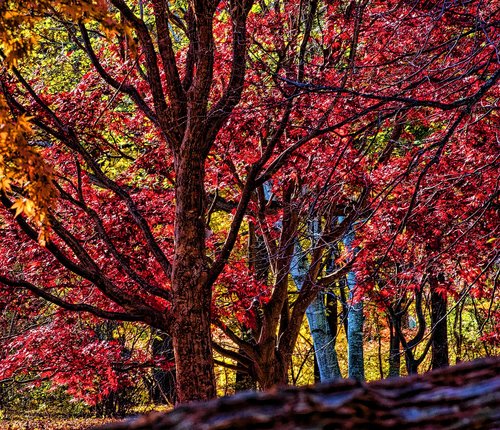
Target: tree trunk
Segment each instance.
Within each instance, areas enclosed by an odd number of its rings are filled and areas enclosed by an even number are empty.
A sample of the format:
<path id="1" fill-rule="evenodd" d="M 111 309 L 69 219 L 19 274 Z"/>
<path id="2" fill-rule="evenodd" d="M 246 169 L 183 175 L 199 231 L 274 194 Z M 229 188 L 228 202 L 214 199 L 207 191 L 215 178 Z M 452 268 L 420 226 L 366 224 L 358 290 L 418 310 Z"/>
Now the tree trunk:
<path id="1" fill-rule="evenodd" d="M 256 375 L 257 379 L 259 385 L 262 390 L 267 390 L 273 388 L 277 386 L 283 386 L 287 384 L 288 380 L 287 370 L 288 370 L 287 366 L 281 360 L 277 359 L 275 361 L 268 364 L 268 366 L 262 366 L 257 365 Z"/>
<path id="2" fill-rule="evenodd" d="M 316 361 L 320 376 L 320 381 L 325 382 L 342 377 L 335 348 L 336 334 L 331 332 L 325 305 L 325 295 L 323 291 L 320 291 L 313 302 L 309 306 L 306 311 L 306 315 L 314 347 Z M 309 269 L 309 264 L 298 240 L 295 245 L 290 272 L 296 286 L 299 291 L 301 290 Z"/>
<path id="3" fill-rule="evenodd" d="M 449 366 L 448 340 L 447 325 L 447 302 L 446 297 L 432 289 L 431 294 L 431 316 L 432 338 L 432 358 L 431 363 L 432 369 Z"/>
<path id="4" fill-rule="evenodd" d="M 273 387 L 286 385 L 288 381 L 288 361 L 280 355 L 279 351 L 274 347 L 272 352 L 264 352 L 257 355 L 262 358 L 262 361 L 255 363 L 255 375 L 259 385 L 262 390 L 273 388 Z M 257 348 L 262 349 L 258 345 Z"/>
<path id="5" fill-rule="evenodd" d="M 348 320 L 347 316 L 349 311 L 348 301 L 346 291 L 346 277 L 341 277 L 338 282 L 340 295 L 341 308 L 342 310 L 338 318 L 341 322 L 343 326 L 346 337 L 347 339 L 348 333 Z"/>
<path id="6" fill-rule="evenodd" d="M 313 372 L 314 378 L 314 383 L 319 383 L 321 380 L 320 376 L 320 372 L 316 356 L 314 349 L 314 347 L 312 348 L 314 363 L 314 368 Z"/>
<path id="7" fill-rule="evenodd" d="M 350 306 L 348 317 L 348 377 L 362 381 L 365 379 L 364 370 L 363 337 L 363 328 L 364 322 L 363 307 L 361 301 Z M 355 286 L 355 278 L 354 273 L 350 272 L 348 275 L 348 283 L 351 292 L 350 297 L 352 301 L 353 295 L 351 286 Z"/>
<path id="8" fill-rule="evenodd" d="M 411 356 L 407 354 L 405 358 L 406 360 L 406 368 L 408 375 L 414 375 L 418 374 L 418 368 L 420 364 L 419 360 L 414 359 L 413 355 L 411 355 Z"/>
<path id="9" fill-rule="evenodd" d="M 309 325 L 314 346 L 315 354 L 319 369 L 321 382 L 325 382 L 335 379 L 341 378 L 340 369 L 335 348 L 335 339 L 330 330 L 326 313 L 326 309 L 324 303 L 324 292 L 319 292 L 316 298 L 307 309 L 306 314 Z"/>
<path id="10" fill-rule="evenodd" d="M 400 376 L 401 359 L 400 346 L 400 340 L 398 335 L 391 320 L 389 319 L 390 336 L 389 365 L 389 377 L 396 377 Z"/>
<path id="11" fill-rule="evenodd" d="M 454 328 L 453 332 L 455 341 L 454 343 L 455 349 L 455 364 L 461 363 L 462 359 L 462 348 L 464 341 L 462 320 L 464 305 L 465 307 L 465 301 L 461 301 L 463 302 L 458 303 L 455 309 Z"/>
<path id="12" fill-rule="evenodd" d="M 387 379 L 368 384 L 350 380 L 345 380 L 309 387 L 293 387 L 266 393 L 243 393 L 232 397 L 219 399 L 206 403 L 185 406 L 165 415 L 157 413 L 127 422 L 110 424 L 101 430 L 160 430 L 191 429 L 208 430 L 237 429 L 342 429 L 371 430 L 375 429 L 438 430 L 450 429 L 461 430 L 492 430 L 500 428 L 500 358 L 490 358 L 462 364 L 413 377 Z"/>
<path id="13" fill-rule="evenodd" d="M 347 284 L 349 292 L 349 299 L 350 305 L 348 311 L 348 329 L 347 333 L 348 345 L 348 377 L 364 382 L 365 377 L 364 370 L 363 335 L 364 318 L 363 311 L 363 306 L 362 302 L 354 302 L 355 298 L 355 291 L 357 287 L 356 282 L 356 276 L 354 272 L 349 272 L 347 276 Z M 349 252 L 353 251 L 353 244 L 355 233 L 351 225 L 343 241 L 345 246 Z"/>
<path id="14" fill-rule="evenodd" d="M 208 275 L 205 251 L 204 192 L 204 170 L 202 154 L 185 144 L 182 155 L 177 156 L 176 177 L 175 254 L 172 273 L 173 305 L 172 309 L 174 317 L 172 333 L 176 369 L 178 402 L 183 403 L 195 400 L 205 400 L 213 398 L 216 394 L 211 339 L 211 287 L 207 284 Z"/>
<path id="15" fill-rule="evenodd" d="M 127 399 L 126 387 L 121 387 L 119 390 L 110 392 L 95 404 L 95 413 L 97 417 L 107 418 L 112 417 L 125 417 L 125 406 L 123 401 Z M 114 333 L 118 326 L 118 322 L 114 321 L 103 321 L 98 323 L 95 329 L 96 334 L 99 339 L 105 341 L 110 341 L 114 339 Z M 120 337 L 118 340 L 124 349 L 123 351 L 125 354 L 126 350 L 124 344 L 124 339 Z"/>

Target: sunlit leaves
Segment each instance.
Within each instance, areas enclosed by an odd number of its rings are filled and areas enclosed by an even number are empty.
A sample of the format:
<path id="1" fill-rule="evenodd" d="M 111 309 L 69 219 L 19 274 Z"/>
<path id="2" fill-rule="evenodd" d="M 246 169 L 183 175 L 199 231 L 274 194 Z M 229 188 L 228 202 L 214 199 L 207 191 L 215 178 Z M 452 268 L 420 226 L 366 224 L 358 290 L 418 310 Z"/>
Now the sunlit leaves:
<path id="1" fill-rule="evenodd" d="M 23 214 L 34 222 L 40 229 L 39 239 L 41 244 L 45 244 L 46 238 L 47 217 L 53 190 L 51 179 L 51 171 L 36 148 L 30 144 L 28 139 L 32 138 L 32 128 L 28 118 L 24 116 L 13 118 L 9 113 L 5 100 L 0 96 L 0 191 L 6 198 L 13 196 L 14 202 L 10 209 L 15 210 L 15 217 Z"/>
<path id="2" fill-rule="evenodd" d="M 108 9 L 105 0 L 66 0 L 58 2 L 42 1 L 23 2 L 9 0 L 0 2 L 0 44 L 6 64 L 10 66 L 16 66 L 20 58 L 30 52 L 37 41 L 37 36 L 28 30 L 48 13 L 56 14 L 64 18 L 68 18 L 74 21 L 83 20 L 93 17 L 102 19 L 104 28 L 111 30 L 116 26 L 107 13 Z"/>

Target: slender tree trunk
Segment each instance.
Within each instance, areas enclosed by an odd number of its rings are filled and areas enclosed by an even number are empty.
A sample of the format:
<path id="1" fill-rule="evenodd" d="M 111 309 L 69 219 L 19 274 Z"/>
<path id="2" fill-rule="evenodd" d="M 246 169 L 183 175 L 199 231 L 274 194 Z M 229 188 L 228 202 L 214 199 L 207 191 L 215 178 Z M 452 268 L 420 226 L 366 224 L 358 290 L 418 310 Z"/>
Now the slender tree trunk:
<path id="1" fill-rule="evenodd" d="M 464 342 L 464 338 L 462 330 L 462 317 L 463 309 L 465 304 L 463 301 L 457 305 L 455 309 L 454 328 L 455 347 L 456 351 L 455 356 L 455 364 L 461 363 L 462 359 L 462 347 Z"/>
<path id="2" fill-rule="evenodd" d="M 385 375 L 383 363 L 382 344 L 382 338 L 380 320 L 379 314 L 377 313 L 375 317 L 376 335 L 378 349 L 377 352 L 378 352 L 377 356 L 379 371 L 380 379 L 384 379 Z"/>
<path id="3" fill-rule="evenodd" d="M 363 341 L 363 329 L 364 323 L 363 306 L 362 302 L 354 302 L 355 297 L 356 283 L 356 277 L 354 272 L 349 272 L 347 276 L 347 284 L 349 292 L 349 300 L 350 304 L 348 312 L 348 330 L 347 334 L 348 342 L 348 377 L 361 381 L 365 381 L 364 368 Z M 344 239 L 344 244 L 348 251 L 352 251 L 354 238 L 355 234 L 352 225 Z"/>
<path id="4" fill-rule="evenodd" d="M 95 406 L 95 412 L 96 416 L 104 418 L 124 416 L 124 411 L 120 411 L 121 402 L 119 400 L 123 400 L 125 388 L 121 388 L 121 390 L 115 391 L 111 391 L 102 398 Z M 114 339 L 114 333 L 118 326 L 117 321 L 103 321 L 98 324 L 95 329 L 97 336 L 100 340 L 109 341 Z M 119 339 L 119 340 L 123 348 L 123 339 Z"/>
<path id="5" fill-rule="evenodd" d="M 401 359 L 400 348 L 400 340 L 392 322 L 389 320 L 390 335 L 389 366 L 389 372 L 388 377 L 396 377 L 400 376 Z"/>
<path id="6" fill-rule="evenodd" d="M 216 394 L 211 339 L 211 288 L 207 281 L 208 275 L 205 251 L 204 192 L 204 170 L 202 154 L 187 145 L 183 145 L 182 153 L 177 157 L 176 176 L 175 254 L 172 273 L 173 309 L 174 320 L 172 333 L 177 377 L 177 386 L 178 402 L 183 403 L 195 400 L 205 400 L 213 398 Z"/>
<path id="7" fill-rule="evenodd" d="M 324 292 L 319 292 L 314 300 L 309 306 L 306 311 L 306 315 L 313 342 L 316 360 L 318 366 L 321 382 L 333 380 L 341 377 L 340 369 L 335 348 L 335 338 L 330 329 L 330 325 L 327 317 L 325 303 Z M 307 274 L 309 269 L 309 265 L 298 241 L 295 246 L 291 267 L 291 275 L 298 289 L 300 290 Z"/>
<path id="8" fill-rule="evenodd" d="M 363 327 L 364 323 L 363 306 L 361 302 L 351 304 L 349 311 L 348 318 L 348 373 L 349 377 L 363 382 L 365 378 L 364 371 L 363 336 Z M 356 286 L 356 280 L 354 272 L 350 272 L 347 276 L 347 281 L 350 293 L 350 300 L 353 300 L 354 294 L 354 290 Z"/>
<path id="9" fill-rule="evenodd" d="M 449 366 L 448 336 L 447 329 L 447 299 L 441 294 L 437 292 L 435 288 L 437 285 L 438 279 L 431 279 L 431 316 L 432 338 L 432 357 L 431 361 L 432 369 Z"/>
<path id="10" fill-rule="evenodd" d="M 414 358 L 406 357 L 406 363 L 407 371 L 408 375 L 414 375 L 418 374 L 418 367 L 420 363 L 416 360 Z"/>
<path id="11" fill-rule="evenodd" d="M 346 339 L 348 335 L 348 320 L 347 316 L 349 311 L 348 301 L 346 291 L 346 278 L 342 276 L 339 280 L 339 286 L 340 298 L 342 309 L 339 319 L 342 323 L 344 330 Z"/>
<path id="12" fill-rule="evenodd" d="M 316 359 L 318 364 L 321 382 L 329 381 L 335 379 L 341 378 L 341 374 L 335 347 L 335 339 L 331 333 L 326 314 L 326 309 L 324 303 L 324 293 L 320 292 L 316 298 L 306 310 L 306 314 L 310 329 L 313 341 Z"/>

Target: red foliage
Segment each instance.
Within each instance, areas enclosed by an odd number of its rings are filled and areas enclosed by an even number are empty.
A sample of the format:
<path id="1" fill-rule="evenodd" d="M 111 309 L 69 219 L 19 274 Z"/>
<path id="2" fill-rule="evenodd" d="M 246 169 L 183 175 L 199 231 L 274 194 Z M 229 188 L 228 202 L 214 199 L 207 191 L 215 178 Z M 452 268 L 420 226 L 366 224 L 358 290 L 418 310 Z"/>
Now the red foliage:
<path id="1" fill-rule="evenodd" d="M 217 199 L 227 202 L 227 226 L 206 226 L 207 262 L 216 262 L 230 228 L 239 222 L 237 207 L 253 167 L 259 166 L 243 215 L 268 242 L 279 242 L 284 214 L 290 207 L 299 220 L 291 245 L 311 217 L 325 221 L 341 215 L 355 223 L 357 254 L 354 265 L 359 282 L 356 299 L 371 298 L 383 304 L 398 296 L 422 288 L 429 276 L 440 276 L 439 293 L 459 297 L 466 293 L 482 298 L 490 296 L 493 270 L 498 261 L 499 164 L 498 159 L 499 41 L 498 26 L 492 22 L 498 11 L 496 2 L 422 2 L 416 1 L 322 2 L 308 31 L 303 2 L 287 1 L 280 9 L 255 5 L 248 17 L 248 64 L 241 99 L 215 137 L 204 164 L 205 198 L 206 210 L 218 210 Z M 13 219 L 6 195 L 0 214 L 0 276 L 31 283 L 72 305 L 86 303 L 101 311 L 118 313 L 157 327 L 171 320 L 172 281 L 159 254 L 172 261 L 181 258 L 175 244 L 176 149 L 162 128 L 122 92 L 104 84 L 97 70 L 87 70 L 76 87 L 56 94 L 35 78 L 30 85 L 82 146 L 56 138 L 42 151 L 57 177 L 59 196 L 54 200 L 52 247 L 43 248 L 29 238 L 29 220 Z M 130 381 L 131 375 L 121 381 L 112 364 L 124 360 L 122 345 L 98 339 L 84 318 L 81 327 L 66 314 L 55 314 L 47 323 L 3 343 L 0 380 L 20 371 L 70 386 L 74 394 L 87 400 L 96 395 L 96 383 L 104 393 Z M 256 309 L 268 303 L 278 282 L 257 280 L 245 253 L 247 236 L 242 226 L 213 287 L 212 311 L 214 320 L 255 328 Z M 214 19 L 215 54 L 207 106 L 216 105 L 232 82 L 232 28 L 228 3 L 220 3 Z M 104 69 L 121 84 L 134 87 L 147 106 L 154 106 L 151 88 L 133 60 L 122 58 L 119 43 L 95 53 Z M 7 312 L 22 312 L 26 318 L 44 311 L 28 289 L 5 282 L 0 294 Z M 58 128 L 57 121 L 13 79 L 3 78 L 6 91 L 47 128 Z M 185 77 L 188 53 L 185 45 L 175 53 L 181 79 Z M 164 67 L 158 67 L 165 90 L 170 88 Z M 271 198 L 262 198 L 264 184 L 270 188 Z M 144 65 L 146 53 L 138 49 L 140 67 Z M 352 256 L 344 255 L 337 262 L 348 261 Z M 270 255 L 279 263 L 283 255 Z M 343 239 L 340 233 L 331 242 Z"/>

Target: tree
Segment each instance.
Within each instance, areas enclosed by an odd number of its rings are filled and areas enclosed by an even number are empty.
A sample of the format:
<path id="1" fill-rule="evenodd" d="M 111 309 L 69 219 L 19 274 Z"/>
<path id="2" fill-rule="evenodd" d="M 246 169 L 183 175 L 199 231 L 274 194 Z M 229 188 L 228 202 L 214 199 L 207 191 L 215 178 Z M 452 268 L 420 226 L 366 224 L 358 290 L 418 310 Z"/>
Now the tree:
<path id="1" fill-rule="evenodd" d="M 100 318 L 141 322 L 172 335 L 179 402 L 215 397 L 211 331 L 213 321 L 246 355 L 215 345 L 215 349 L 241 362 L 256 375 L 262 388 L 284 382 L 305 311 L 323 287 L 344 276 L 353 256 L 345 258 L 347 265 L 326 276 L 324 272 L 328 249 L 341 240 L 354 221 L 381 218 L 380 206 L 388 204 L 394 212 L 400 182 L 411 200 L 401 222 L 383 236 L 388 256 L 413 217 L 424 183 L 444 161 L 451 163 L 466 136 L 485 134 L 484 145 L 492 147 L 499 78 L 495 4 L 431 2 L 268 2 L 200 0 L 170 4 L 160 1 L 80 1 L 1 3 L 5 71 L 1 74 L 3 130 L 1 140 L 3 251 L 0 279 L 5 294 L 29 292 L 71 312 L 88 312 Z M 36 65 L 17 66 L 15 61 L 28 50 L 23 31 L 34 37 L 43 19 L 48 19 L 67 34 L 68 57 L 75 51 L 86 53 L 88 66 L 70 91 L 51 91 L 51 84 L 37 77 Z M 249 221 L 256 222 L 267 246 L 273 272 L 267 283 L 255 282 L 252 275 L 236 270 L 241 262 L 242 235 Z M 310 248 L 308 274 L 294 301 L 289 300 L 288 277 L 296 238 L 311 216 L 321 221 L 320 244 Z M 257 343 L 242 340 L 216 308 L 222 290 L 237 295 L 236 314 L 255 327 Z M 367 248 L 356 257 L 361 281 L 370 284 L 366 265 L 369 246 L 361 232 L 359 241 Z M 213 231 L 212 216 L 218 210 L 229 210 L 225 226 Z M 388 131 L 402 127 L 404 138 L 391 139 Z M 262 188 L 269 182 L 274 198 L 266 198 Z M 338 227 L 331 227 L 334 216 L 346 217 Z M 477 168 L 491 164 L 490 158 L 481 156 Z M 31 18 L 20 26 L 23 15 Z"/>
<path id="2" fill-rule="evenodd" d="M 341 373 L 335 348 L 337 331 L 331 329 L 329 322 L 325 300 L 325 294 L 322 290 L 306 310 L 306 316 L 311 334 L 320 381 L 324 382 L 336 379 L 341 377 Z M 291 275 L 298 290 L 300 290 L 306 278 L 308 267 L 307 254 L 303 252 L 299 241 L 295 245 L 294 254 L 291 263 Z M 314 236 L 314 227 L 318 224 L 312 220 L 312 230 L 310 234 Z M 333 258 L 331 255 L 330 260 L 327 264 L 330 269 L 333 265 Z M 314 241 L 314 237 L 309 240 Z"/>

